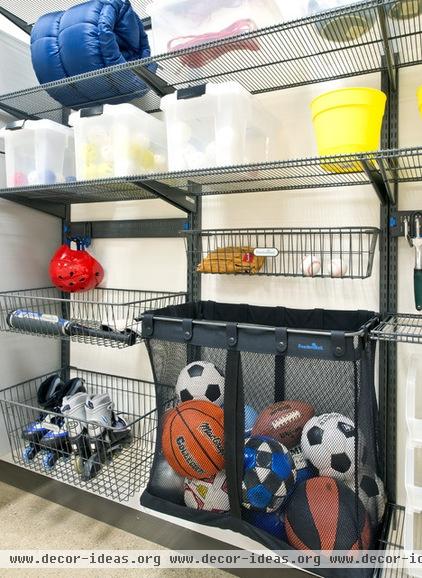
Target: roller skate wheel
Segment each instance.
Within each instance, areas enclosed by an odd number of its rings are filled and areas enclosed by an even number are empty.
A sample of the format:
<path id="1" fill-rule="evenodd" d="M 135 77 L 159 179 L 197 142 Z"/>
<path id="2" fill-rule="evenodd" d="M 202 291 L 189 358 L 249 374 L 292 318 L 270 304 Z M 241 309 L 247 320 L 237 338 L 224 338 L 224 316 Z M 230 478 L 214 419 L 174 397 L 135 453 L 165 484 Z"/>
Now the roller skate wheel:
<path id="1" fill-rule="evenodd" d="M 80 475 L 82 475 L 84 471 L 84 462 L 81 456 L 76 456 L 74 461 L 74 465 L 76 472 Z"/>
<path id="2" fill-rule="evenodd" d="M 49 470 L 53 469 L 57 461 L 57 459 L 55 455 L 51 453 L 45 453 L 42 458 L 44 469 Z"/>
<path id="3" fill-rule="evenodd" d="M 22 454 L 22 458 L 24 462 L 28 464 L 31 461 L 35 458 L 36 454 L 37 453 L 35 448 L 31 447 L 27 446 L 29 447 L 25 447 Z"/>

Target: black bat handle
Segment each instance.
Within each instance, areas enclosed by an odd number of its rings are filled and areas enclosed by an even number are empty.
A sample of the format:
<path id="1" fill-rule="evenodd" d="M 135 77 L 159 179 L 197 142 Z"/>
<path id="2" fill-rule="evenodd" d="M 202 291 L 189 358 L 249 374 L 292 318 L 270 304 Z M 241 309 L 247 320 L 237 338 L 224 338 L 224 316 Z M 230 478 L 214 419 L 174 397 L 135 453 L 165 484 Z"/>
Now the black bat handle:
<path id="1" fill-rule="evenodd" d="M 72 322 L 66 327 L 66 333 L 71 336 L 76 336 L 91 337 L 95 338 L 115 341 L 126 344 L 128 346 L 134 345 L 136 341 L 136 334 L 133 332 L 126 332 L 128 333 L 96 329 Z"/>

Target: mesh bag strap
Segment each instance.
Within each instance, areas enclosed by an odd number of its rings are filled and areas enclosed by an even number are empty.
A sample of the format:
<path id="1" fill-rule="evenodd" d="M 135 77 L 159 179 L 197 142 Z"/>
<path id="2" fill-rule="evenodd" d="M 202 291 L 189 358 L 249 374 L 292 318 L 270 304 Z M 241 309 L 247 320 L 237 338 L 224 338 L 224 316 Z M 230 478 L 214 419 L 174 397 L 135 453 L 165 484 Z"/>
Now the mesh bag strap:
<path id="1" fill-rule="evenodd" d="M 231 514 L 237 518 L 241 518 L 241 489 L 243 473 L 244 449 L 244 400 L 242 378 L 241 359 L 240 352 L 230 349 L 227 353 L 225 384 L 224 414 L 225 432 L 225 465 Z"/>

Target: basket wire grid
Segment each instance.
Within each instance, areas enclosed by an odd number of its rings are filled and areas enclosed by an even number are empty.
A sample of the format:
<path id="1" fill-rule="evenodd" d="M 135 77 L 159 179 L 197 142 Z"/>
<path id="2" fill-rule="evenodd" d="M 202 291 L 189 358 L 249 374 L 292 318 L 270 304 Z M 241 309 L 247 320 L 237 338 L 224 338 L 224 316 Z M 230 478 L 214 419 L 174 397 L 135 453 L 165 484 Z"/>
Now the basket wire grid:
<path id="1" fill-rule="evenodd" d="M 46 475 L 50 477 L 119 501 L 126 501 L 147 484 L 154 454 L 158 419 L 155 388 L 154 383 L 72 368 L 66 368 L 56 372 L 26 381 L 3 390 L 0 394 L 0 399 L 13 461 L 21 466 Z M 87 438 L 91 446 L 91 458 L 89 471 L 94 472 L 91 479 L 86 479 L 77 463 L 77 455 L 70 449 L 67 433 L 67 422 L 59 413 L 45 411 L 38 406 L 37 391 L 41 383 L 51 375 L 59 374 L 65 380 L 75 376 L 84 379 L 87 393 L 91 395 L 108 392 L 113 402 L 115 415 L 127 421 L 128 434 L 113 454 L 110 450 L 107 435 L 110 430 L 97 439 Z M 32 443 L 23 437 L 23 431 L 36 421 L 50 421 L 55 417 L 56 431 L 63 434 L 63 441 L 59 442 L 54 451 L 42 438 Z M 83 427 L 87 427 L 89 423 L 84 420 L 71 418 Z"/>
<path id="2" fill-rule="evenodd" d="M 379 326 L 374 329 L 371 333 L 372 338 L 379 341 L 400 342 L 418 344 L 422 344 L 422 315 L 412 314 L 392 314 L 387 316 L 382 321 Z"/>
<path id="3" fill-rule="evenodd" d="M 204 44 L 92 72 L 6 95 L 0 98 L 0 107 L 18 112 L 18 116 L 33 115 L 60 121 L 61 105 L 50 96 L 57 88 L 73 86 L 81 93 L 95 94 L 95 83 L 101 95 L 101 84 L 105 77 L 120 87 L 120 96 L 126 92 L 128 101 L 140 95 L 133 94 L 133 73 L 154 61 L 158 66 L 157 75 L 172 87 L 178 89 L 211 81 L 215 83 L 237 80 L 251 93 L 259 93 L 381 71 L 394 66 L 393 52 L 399 53 L 398 66 L 414 65 L 422 62 L 422 16 L 418 12 L 411 18 L 399 18 L 395 9 L 400 2 L 396 0 L 368 0 L 285 22 L 237 36 L 215 40 Z M 46 12 L 64 8 L 77 2 L 63 0 L 51 0 L 46 7 L 45 2 L 24 0 L 18 4 L 12 0 L 7 0 L 3 2 L 5 8 L 29 21 Z M 159 109 L 160 99 L 151 91 L 146 97 L 138 101 L 139 106 L 150 112 Z M 82 106 L 92 106 L 96 102 L 88 101 Z M 136 0 L 133 7 L 140 9 Z"/>
<path id="4" fill-rule="evenodd" d="M 20 291 L 0 293 L 0 331 L 9 331 L 49 337 L 54 337 L 96 345 L 121 348 L 139 343 L 141 339 L 137 319 L 147 310 L 164 307 L 171 304 L 179 304 L 185 302 L 186 294 L 182 293 L 140 290 L 105 289 L 99 288 L 84 293 L 63 294 L 57 288 L 49 288 L 31 289 Z M 42 314 L 47 323 L 42 325 L 31 318 Z M 48 319 L 53 320 L 56 318 L 63 319 L 70 324 L 48 323 Z"/>
<path id="5" fill-rule="evenodd" d="M 198 237 L 199 243 L 186 242 L 187 252 L 192 254 L 198 272 L 212 274 L 229 274 L 300 277 L 364 279 L 371 277 L 379 230 L 374 228 L 348 228 L 290 229 L 234 229 L 186 231 L 186 237 Z"/>

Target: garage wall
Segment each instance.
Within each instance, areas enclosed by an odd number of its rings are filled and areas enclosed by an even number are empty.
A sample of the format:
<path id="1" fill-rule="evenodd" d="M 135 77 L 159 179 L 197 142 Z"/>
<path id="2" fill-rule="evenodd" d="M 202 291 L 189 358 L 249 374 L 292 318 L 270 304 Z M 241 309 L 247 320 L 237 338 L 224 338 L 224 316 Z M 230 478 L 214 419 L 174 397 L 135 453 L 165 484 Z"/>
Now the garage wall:
<path id="1" fill-rule="evenodd" d="M 49 285 L 46 265 L 61 239 L 61 226 L 58 219 L 4 200 L 0 200 L 0 292 L 35 287 L 44 287 Z M 59 344 L 53 340 L 19 335 L 0 333 L 0 365 L 1 369 L 0 390 L 6 387 L 57 368 L 59 361 Z M 27 43 L 11 36 L 1 29 L 3 23 L 0 19 L 0 86 L 1 94 L 29 87 L 36 82 L 30 62 Z M 5 434 L 3 421 L 0 419 L 0 456 L 8 451 L 8 442 Z M 5 187 L 4 158 L 4 146 L 0 139 L 0 187 Z M 0 128 L 11 119 L 0 111 Z"/>

